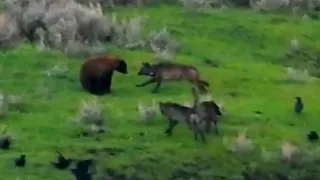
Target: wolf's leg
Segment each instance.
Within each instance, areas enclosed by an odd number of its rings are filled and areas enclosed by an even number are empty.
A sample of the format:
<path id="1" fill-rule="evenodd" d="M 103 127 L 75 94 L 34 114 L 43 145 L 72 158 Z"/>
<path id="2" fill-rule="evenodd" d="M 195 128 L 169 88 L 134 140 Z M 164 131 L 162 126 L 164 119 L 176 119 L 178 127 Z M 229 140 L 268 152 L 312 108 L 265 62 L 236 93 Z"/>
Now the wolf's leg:
<path id="1" fill-rule="evenodd" d="M 193 130 L 194 134 L 194 138 L 197 142 L 198 140 L 198 133 L 196 129 Z"/>
<path id="2" fill-rule="evenodd" d="M 157 93 L 158 92 L 161 85 L 162 81 L 161 79 L 157 79 L 156 81 L 156 85 L 152 91 L 152 93 Z"/>
<path id="3" fill-rule="evenodd" d="M 205 126 L 206 133 L 211 133 L 211 122 L 210 121 L 206 121 L 206 128 Z"/>
<path id="4" fill-rule="evenodd" d="M 186 123 L 190 130 L 193 130 L 193 123 L 191 118 L 189 116 L 186 120 Z"/>
<path id="5" fill-rule="evenodd" d="M 202 141 L 202 142 L 206 144 L 207 143 L 204 133 L 204 131 L 200 130 L 199 133 L 201 137 Z"/>
<path id="6" fill-rule="evenodd" d="M 217 121 L 214 121 L 215 131 L 215 132 L 218 136 L 219 133 L 217 125 Z"/>
<path id="7" fill-rule="evenodd" d="M 153 78 L 151 79 L 150 79 L 146 81 L 143 83 L 136 85 L 136 87 L 140 87 L 145 86 L 149 84 L 155 83 L 156 81 L 157 80 Z"/>
<path id="8" fill-rule="evenodd" d="M 174 128 L 178 123 L 177 121 L 169 120 L 168 128 L 167 128 L 165 132 L 167 135 L 167 136 L 171 136 Z"/>
<path id="9" fill-rule="evenodd" d="M 197 125 L 196 121 L 189 121 L 191 120 L 190 118 L 188 123 L 187 123 L 189 127 L 189 129 L 191 129 L 193 133 L 194 137 L 194 140 L 197 141 L 198 141 L 197 126 Z"/>

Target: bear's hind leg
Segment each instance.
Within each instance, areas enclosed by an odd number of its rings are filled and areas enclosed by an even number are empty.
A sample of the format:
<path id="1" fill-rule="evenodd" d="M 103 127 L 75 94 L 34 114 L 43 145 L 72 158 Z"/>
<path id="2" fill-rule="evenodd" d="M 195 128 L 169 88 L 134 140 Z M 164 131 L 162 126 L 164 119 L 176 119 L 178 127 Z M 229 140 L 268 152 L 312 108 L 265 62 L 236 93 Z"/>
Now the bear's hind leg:
<path id="1" fill-rule="evenodd" d="M 83 88 L 86 92 L 88 92 L 92 94 L 93 94 L 97 93 L 95 91 L 95 79 L 93 78 L 88 77 L 84 79 L 81 79 L 81 84 Z"/>
<path id="2" fill-rule="evenodd" d="M 104 95 L 105 91 L 104 93 L 102 86 L 101 88 L 101 78 L 90 78 L 89 83 L 90 81 L 90 87 L 89 85 L 88 91 L 92 94 L 99 96 L 100 96 Z"/>
<path id="3" fill-rule="evenodd" d="M 103 77 L 102 76 L 101 85 L 101 89 L 103 89 L 105 94 L 106 92 L 107 94 L 111 93 L 112 80 L 113 72 L 108 72 L 110 73 L 105 73 Z"/>

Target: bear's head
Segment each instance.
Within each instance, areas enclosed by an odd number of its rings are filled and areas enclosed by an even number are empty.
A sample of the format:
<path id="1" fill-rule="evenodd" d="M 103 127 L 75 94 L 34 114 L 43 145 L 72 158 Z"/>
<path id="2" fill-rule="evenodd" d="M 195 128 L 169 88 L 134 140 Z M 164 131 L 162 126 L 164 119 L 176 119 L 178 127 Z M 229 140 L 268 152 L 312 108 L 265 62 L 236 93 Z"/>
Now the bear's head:
<path id="1" fill-rule="evenodd" d="M 117 68 L 116 69 L 117 71 L 121 73 L 126 74 L 128 73 L 127 67 L 127 63 L 123 60 L 122 59 L 118 59 L 119 63 Z"/>

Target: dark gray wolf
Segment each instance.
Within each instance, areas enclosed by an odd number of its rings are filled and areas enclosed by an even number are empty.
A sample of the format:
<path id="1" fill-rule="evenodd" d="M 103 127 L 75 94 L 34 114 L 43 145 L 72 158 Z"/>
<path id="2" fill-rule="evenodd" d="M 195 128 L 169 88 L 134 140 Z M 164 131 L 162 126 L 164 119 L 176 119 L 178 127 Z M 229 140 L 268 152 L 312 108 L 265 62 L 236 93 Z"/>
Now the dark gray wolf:
<path id="1" fill-rule="evenodd" d="M 157 93 L 159 89 L 162 82 L 165 81 L 187 81 L 196 86 L 203 92 L 207 92 L 207 87 L 209 87 L 209 83 L 205 81 L 200 79 L 200 74 L 197 68 L 193 66 L 175 63 L 167 62 L 163 62 L 155 64 L 143 63 L 142 62 L 142 66 L 140 69 L 138 73 L 138 75 L 143 76 L 148 76 L 152 78 L 141 84 L 135 86 L 140 87 L 145 86 L 149 84 L 156 83 L 156 85 L 152 91 L 153 93 Z"/>

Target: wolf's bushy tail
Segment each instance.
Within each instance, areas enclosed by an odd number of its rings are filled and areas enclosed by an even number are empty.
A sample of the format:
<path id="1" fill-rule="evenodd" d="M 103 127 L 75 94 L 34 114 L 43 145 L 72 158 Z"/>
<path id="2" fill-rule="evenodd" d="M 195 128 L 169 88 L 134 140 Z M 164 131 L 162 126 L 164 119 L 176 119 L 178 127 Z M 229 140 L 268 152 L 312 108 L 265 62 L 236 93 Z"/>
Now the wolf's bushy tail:
<path id="1" fill-rule="evenodd" d="M 193 107 L 195 110 L 198 106 L 199 102 L 199 93 L 198 92 L 199 90 L 197 86 L 193 86 L 195 87 L 192 87 L 192 94 L 194 99 L 193 103 Z"/>

